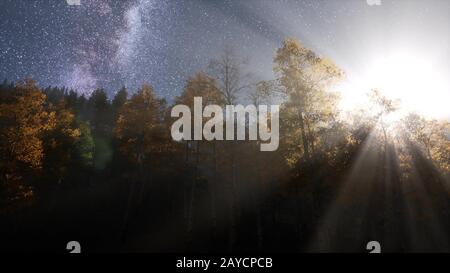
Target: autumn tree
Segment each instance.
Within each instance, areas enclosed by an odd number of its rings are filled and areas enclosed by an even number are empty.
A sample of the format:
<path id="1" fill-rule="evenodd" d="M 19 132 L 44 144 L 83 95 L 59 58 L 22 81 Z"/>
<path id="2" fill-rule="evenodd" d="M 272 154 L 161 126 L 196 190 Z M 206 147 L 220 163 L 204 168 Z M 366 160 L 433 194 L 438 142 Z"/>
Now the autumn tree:
<path id="1" fill-rule="evenodd" d="M 370 110 L 374 113 L 374 116 L 378 123 L 381 129 L 383 134 L 384 144 L 385 150 L 389 140 L 388 135 L 388 130 L 390 125 L 387 120 L 390 115 L 398 110 L 399 108 L 400 101 L 391 99 L 383 95 L 378 89 L 373 89 L 369 95 L 370 101 L 371 99 L 373 109 Z"/>
<path id="2" fill-rule="evenodd" d="M 121 143 L 121 151 L 128 156 L 131 161 L 142 167 L 145 161 L 150 159 L 152 153 L 160 149 L 159 142 L 164 139 L 162 128 L 163 115 L 161 107 L 165 104 L 161 100 L 156 97 L 152 87 L 148 85 L 144 85 L 141 89 L 128 100 L 123 106 L 120 111 L 115 130 L 115 134 Z"/>
<path id="3" fill-rule="evenodd" d="M 2 191 L 8 191 L 10 199 L 13 195 L 22 194 L 27 189 L 23 183 L 23 174 L 28 170 L 35 171 L 41 169 L 44 155 L 44 148 L 42 139 L 43 134 L 55 128 L 56 120 L 55 112 L 50 112 L 45 109 L 46 97 L 44 93 L 37 87 L 35 82 L 30 79 L 18 84 L 9 97 L 0 106 L 0 150 L 1 158 L 0 163 Z"/>
<path id="4" fill-rule="evenodd" d="M 152 87 L 148 85 L 145 85 L 135 94 L 121 107 L 115 129 L 115 134 L 119 141 L 120 149 L 122 153 L 126 155 L 131 162 L 137 164 L 141 170 L 145 163 L 152 159 L 151 155 L 161 149 L 160 144 L 164 137 L 164 133 L 162 129 L 162 122 L 163 116 L 161 111 L 162 101 L 156 98 L 155 94 Z"/>
<path id="5" fill-rule="evenodd" d="M 273 93 L 274 88 L 272 82 L 268 81 L 260 81 L 252 88 L 246 93 L 248 98 L 252 104 L 257 106 L 261 104 L 266 103 L 270 100 L 275 97 Z"/>
<path id="6" fill-rule="evenodd" d="M 217 58 L 211 60 L 209 66 L 209 74 L 215 78 L 224 102 L 228 105 L 232 105 L 236 104 L 242 94 L 243 91 L 252 85 L 248 83 L 250 75 L 244 71 L 244 65 L 246 64 L 246 60 L 239 57 L 230 47 L 226 47 L 221 55 Z M 236 223 L 236 219 L 235 215 L 239 208 L 238 201 L 237 169 L 236 162 L 236 142 L 230 142 L 226 144 L 230 147 L 226 149 L 229 153 L 229 160 L 231 180 L 231 198 L 230 203 L 231 211 L 230 220 L 231 224 L 230 235 L 230 250 L 232 249 L 235 243 Z"/>
<path id="7" fill-rule="evenodd" d="M 182 94 L 175 99 L 175 103 L 186 105 L 190 108 L 193 113 L 194 109 L 194 97 L 201 97 L 203 105 L 223 105 L 224 99 L 217 85 L 216 80 L 202 72 L 198 72 L 195 76 L 188 79 Z M 195 158 L 194 167 L 194 176 L 189 199 L 188 205 L 185 204 L 185 214 L 187 214 L 188 222 L 187 228 L 189 233 L 192 233 L 195 194 L 196 188 L 199 178 L 199 168 L 201 152 L 201 148 L 202 141 L 196 140 Z M 210 188 L 211 198 L 211 212 L 213 220 L 213 228 L 215 228 L 216 222 L 215 199 L 215 188 L 213 184 Z M 216 142 L 213 140 L 213 167 L 214 177 L 217 177 L 217 157 Z M 189 147 L 189 141 L 185 140 L 185 152 L 186 164 L 188 163 Z"/>
<path id="8" fill-rule="evenodd" d="M 186 105 L 191 108 L 192 113 L 194 109 L 194 97 L 201 97 L 203 105 L 223 105 L 224 99 L 219 89 L 215 80 L 204 73 L 200 72 L 195 75 L 195 76 L 188 79 L 183 91 L 181 95 L 175 98 L 175 104 L 181 104 Z M 186 160 L 188 160 L 188 147 L 189 143 L 186 140 Z M 193 136 L 190 138 L 193 139 Z"/>
<path id="9" fill-rule="evenodd" d="M 324 125 L 335 117 L 336 109 L 338 98 L 336 94 L 329 92 L 328 88 L 343 77 L 343 72 L 330 60 L 320 56 L 304 46 L 298 41 L 294 39 L 286 39 L 276 53 L 274 60 L 274 72 L 279 76 L 278 81 L 287 96 L 287 101 L 284 105 L 284 117 L 282 121 L 284 125 L 287 154 L 287 160 L 291 165 L 297 162 L 301 159 L 308 161 L 311 157 L 311 150 L 314 149 L 315 141 L 315 135 L 321 125 Z M 301 140 L 301 144 L 297 143 L 298 138 Z M 301 150 L 297 149 L 301 145 Z"/>
<path id="10" fill-rule="evenodd" d="M 49 175 L 49 179 L 55 179 L 59 184 L 66 175 L 71 164 L 72 151 L 75 144 L 81 135 L 81 132 L 76 123 L 75 116 L 71 109 L 66 107 L 68 106 L 62 98 L 56 105 L 51 104 L 48 106 L 48 110 L 55 114 L 55 125 L 53 129 L 46 132 L 44 136 L 45 166 L 46 173 Z"/>
<path id="11" fill-rule="evenodd" d="M 151 170 L 152 163 L 158 160 L 159 153 L 168 145 L 167 134 L 163 121 L 164 121 L 165 105 L 164 101 L 157 98 L 152 87 L 148 85 L 143 85 L 141 89 L 136 93 L 121 107 L 114 131 L 115 135 L 119 142 L 120 150 L 128 159 L 132 163 L 137 165 L 138 169 L 138 181 L 135 179 L 131 182 L 131 186 L 128 204 L 128 208 L 125 215 L 125 224 L 123 236 L 125 236 L 127 231 L 129 213 L 136 199 L 139 205 L 142 201 L 148 177 L 149 170 L 144 170 L 144 166 Z M 140 183 L 140 187 L 136 187 L 137 182 Z"/>
<path id="12" fill-rule="evenodd" d="M 219 91 L 222 96 L 222 100 L 225 104 L 230 105 L 236 104 L 243 91 L 251 86 L 248 82 L 250 75 L 244 71 L 244 66 L 247 62 L 239 57 L 230 47 L 226 47 L 221 55 L 217 58 L 211 60 L 209 64 L 209 73 L 216 81 Z M 234 143 L 231 143 L 230 151 L 231 157 L 230 161 L 231 169 L 231 178 L 232 188 L 236 189 L 236 184 L 235 146 Z"/>
<path id="13" fill-rule="evenodd" d="M 400 127 L 401 137 L 406 144 L 407 145 L 415 145 L 427 159 L 435 163 L 443 173 L 450 173 L 450 139 L 448 136 L 450 132 L 450 123 L 446 121 L 440 121 L 432 119 L 428 119 L 415 113 L 412 113 L 402 119 Z"/>

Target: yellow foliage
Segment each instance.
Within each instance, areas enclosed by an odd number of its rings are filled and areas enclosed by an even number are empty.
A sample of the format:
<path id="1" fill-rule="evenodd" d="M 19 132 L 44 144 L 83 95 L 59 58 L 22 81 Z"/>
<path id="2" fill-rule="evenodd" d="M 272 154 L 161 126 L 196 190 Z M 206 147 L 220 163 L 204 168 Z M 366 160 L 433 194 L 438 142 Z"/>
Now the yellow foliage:
<path id="1" fill-rule="evenodd" d="M 17 162 L 21 162 L 26 164 L 32 168 L 37 169 L 41 167 L 43 155 L 43 146 L 41 138 L 43 133 L 53 129 L 56 121 L 54 112 L 46 112 L 45 105 L 46 96 L 38 88 L 32 80 L 28 80 L 18 84 L 13 93 L 10 102 L 0 105 L 0 118 L 8 125 L 1 128 L 1 136 L 2 140 L 0 149 L 2 154 L 9 163 L 8 170 L 14 169 Z"/>
<path id="2" fill-rule="evenodd" d="M 337 104 L 339 100 L 339 95 L 328 90 L 330 86 L 340 80 L 344 75 L 343 71 L 334 64 L 331 60 L 319 56 L 311 50 L 303 46 L 299 41 L 289 38 L 284 41 L 282 45 L 277 51 L 274 60 L 275 64 L 274 71 L 279 77 L 279 83 L 287 95 L 288 99 L 281 109 L 282 128 L 281 129 L 284 136 L 282 144 L 285 150 L 285 156 L 289 165 L 293 165 L 302 158 L 308 159 L 311 153 L 317 152 L 318 145 L 325 142 L 320 140 L 320 132 L 329 129 L 335 121 L 337 114 Z"/>
<path id="3" fill-rule="evenodd" d="M 120 150 L 131 159 L 139 164 L 143 163 L 143 160 L 153 152 L 157 151 L 159 143 L 165 140 L 165 134 L 163 126 L 162 128 L 163 116 L 163 102 L 157 99 L 151 86 L 145 85 L 125 103 L 120 110 L 117 122 L 114 131 L 116 136 L 121 142 Z"/>

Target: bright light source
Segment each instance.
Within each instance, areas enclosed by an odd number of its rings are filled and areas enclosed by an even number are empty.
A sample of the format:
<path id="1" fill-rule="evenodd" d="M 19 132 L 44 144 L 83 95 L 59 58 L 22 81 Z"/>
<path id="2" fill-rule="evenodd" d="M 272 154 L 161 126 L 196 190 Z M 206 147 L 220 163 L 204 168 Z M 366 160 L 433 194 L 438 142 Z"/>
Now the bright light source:
<path id="1" fill-rule="evenodd" d="M 399 114 L 395 115 L 399 117 L 408 112 L 415 111 L 430 117 L 442 117 L 450 114 L 448 104 L 450 100 L 450 91 L 448 83 L 442 72 L 433 63 L 430 58 L 426 58 L 418 52 L 413 52 L 406 50 L 399 50 L 388 55 L 378 56 L 366 65 L 367 70 L 362 72 L 362 78 L 355 80 L 342 88 L 349 88 L 349 93 L 344 90 L 343 107 L 349 109 L 356 107 L 357 103 L 362 101 L 361 95 L 366 95 L 369 90 L 375 88 L 388 98 L 401 100 L 401 108 Z"/>

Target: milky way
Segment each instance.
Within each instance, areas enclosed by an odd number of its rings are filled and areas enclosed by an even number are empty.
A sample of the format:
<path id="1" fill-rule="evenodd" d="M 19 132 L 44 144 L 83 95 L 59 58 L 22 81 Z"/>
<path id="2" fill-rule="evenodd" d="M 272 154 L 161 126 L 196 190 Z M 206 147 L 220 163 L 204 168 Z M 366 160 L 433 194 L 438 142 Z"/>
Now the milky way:
<path id="1" fill-rule="evenodd" d="M 449 24 L 447 13 L 448 1 L 434 1 L 435 6 L 421 7 L 417 0 L 412 23 L 398 20 L 405 11 L 405 1 L 383 1 L 381 6 L 369 6 L 366 0 L 331 1 L 290 1 L 250 0 L 246 1 L 232 0 L 217 1 L 209 0 L 172 1 L 152 0 L 110 1 L 106 0 L 82 0 L 79 6 L 69 6 L 65 0 L 2 0 L 0 4 L 0 77 L 16 81 L 32 76 L 43 87 L 51 85 L 65 86 L 76 89 L 79 93 L 90 93 L 93 89 L 103 87 L 109 94 L 113 94 L 122 86 L 126 86 L 130 91 L 134 91 L 145 82 L 153 85 L 157 93 L 170 99 L 181 91 L 187 77 L 198 71 L 206 68 L 209 60 L 219 54 L 227 46 L 233 46 L 239 54 L 250 59 L 249 66 L 257 79 L 273 78 L 272 61 L 274 52 L 286 36 L 293 36 L 320 53 L 331 57 L 346 70 L 358 71 L 358 65 L 363 63 L 369 49 L 380 42 L 380 34 L 384 43 L 389 42 L 389 34 L 392 29 L 413 27 L 420 30 L 419 34 L 427 35 L 431 31 L 423 27 L 424 21 L 433 19 L 433 31 Z M 448 40 L 448 28 L 443 32 Z"/>

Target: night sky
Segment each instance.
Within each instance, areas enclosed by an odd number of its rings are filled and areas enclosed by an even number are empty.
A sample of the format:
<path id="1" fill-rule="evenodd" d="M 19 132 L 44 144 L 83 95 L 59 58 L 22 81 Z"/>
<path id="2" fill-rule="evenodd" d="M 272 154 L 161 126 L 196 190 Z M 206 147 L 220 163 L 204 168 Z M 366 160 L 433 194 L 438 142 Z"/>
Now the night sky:
<path id="1" fill-rule="evenodd" d="M 350 82 L 357 79 L 374 56 L 406 45 L 422 53 L 444 72 L 449 72 L 450 38 L 450 1 L 443 0 L 427 1 L 393 1 L 383 0 L 381 5 L 370 6 L 365 0 L 312 0 L 308 1 L 236 0 L 225 1 L 201 0 L 174 1 L 148 0 L 115 1 L 99 0 L 81 0 L 81 6 L 69 6 L 65 0 L 0 0 L 0 78 L 15 81 L 31 76 L 43 87 L 51 85 L 65 86 L 76 89 L 81 93 L 90 93 L 94 88 L 103 87 L 112 95 L 123 85 L 133 91 L 145 82 L 153 85 L 159 95 L 171 98 L 180 93 L 187 77 L 200 70 L 206 69 L 209 60 L 219 55 L 225 46 L 232 46 L 239 55 L 250 58 L 248 68 L 257 80 L 273 78 L 272 63 L 274 52 L 285 37 L 295 37 L 314 50 L 331 58 L 346 71 Z"/>

